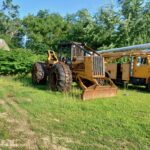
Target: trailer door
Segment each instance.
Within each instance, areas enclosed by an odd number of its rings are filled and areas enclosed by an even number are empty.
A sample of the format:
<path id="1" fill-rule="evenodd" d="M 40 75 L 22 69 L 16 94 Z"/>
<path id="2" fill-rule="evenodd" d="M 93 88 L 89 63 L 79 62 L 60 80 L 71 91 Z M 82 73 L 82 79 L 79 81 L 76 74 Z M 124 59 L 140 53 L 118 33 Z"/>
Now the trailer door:
<path id="1" fill-rule="evenodd" d="M 122 64 L 122 80 L 127 81 L 129 81 L 130 77 L 130 64 L 129 64 L 125 63 L 127 64 Z"/>

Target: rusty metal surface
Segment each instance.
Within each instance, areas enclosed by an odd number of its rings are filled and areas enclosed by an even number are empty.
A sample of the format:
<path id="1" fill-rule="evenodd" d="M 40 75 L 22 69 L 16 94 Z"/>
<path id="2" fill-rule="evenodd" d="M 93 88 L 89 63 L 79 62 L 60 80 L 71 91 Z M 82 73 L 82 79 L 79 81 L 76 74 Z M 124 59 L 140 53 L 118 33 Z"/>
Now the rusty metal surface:
<path id="1" fill-rule="evenodd" d="M 95 85 L 91 87 L 84 90 L 81 97 L 83 101 L 88 100 L 100 98 L 104 98 L 116 96 L 117 94 L 117 88 L 115 87 L 107 86 L 103 86 Z"/>
<path id="2" fill-rule="evenodd" d="M 79 45 L 75 43 L 73 43 L 74 47 L 73 46 L 72 53 L 73 53 L 72 58 L 76 58 L 72 63 L 72 70 L 75 75 L 76 75 L 77 81 L 82 89 L 83 91 L 81 98 L 84 100 L 94 99 L 99 98 L 111 97 L 116 95 L 117 93 L 117 88 L 113 83 L 113 82 L 106 78 L 105 75 L 105 68 L 104 59 L 102 55 L 98 54 L 93 50 L 91 48 L 87 48 L 87 46 L 81 45 Z M 88 53 L 83 55 L 79 55 L 77 54 L 82 54 L 81 51 L 86 52 Z M 79 66 L 85 66 L 81 69 L 79 69 L 78 65 Z M 75 52 L 78 51 L 78 53 Z"/>
<path id="3" fill-rule="evenodd" d="M 85 80 L 82 78 L 78 77 L 78 81 L 81 88 L 82 88 L 83 92 L 81 96 L 81 99 L 84 100 L 88 100 L 100 98 L 112 97 L 117 95 L 118 88 L 115 85 L 109 78 L 105 78 L 101 79 L 102 78 L 93 79 L 93 81 L 89 80 L 86 80 L 86 83 Z M 89 83 L 91 84 L 86 84 Z"/>

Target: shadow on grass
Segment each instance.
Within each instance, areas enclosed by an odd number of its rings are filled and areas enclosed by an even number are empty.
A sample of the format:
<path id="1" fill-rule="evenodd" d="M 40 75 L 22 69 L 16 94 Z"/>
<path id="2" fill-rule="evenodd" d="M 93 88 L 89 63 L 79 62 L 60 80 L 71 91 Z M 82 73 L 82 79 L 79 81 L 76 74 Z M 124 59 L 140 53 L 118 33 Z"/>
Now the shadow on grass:
<path id="1" fill-rule="evenodd" d="M 48 85 L 46 84 L 39 84 L 41 85 L 36 84 L 36 85 L 32 83 L 32 80 L 30 75 L 22 75 L 18 76 L 14 78 L 12 78 L 16 81 L 17 81 L 21 82 L 23 86 L 30 87 L 32 87 L 36 89 L 44 91 L 48 90 Z M 77 100 L 81 100 L 81 95 L 82 91 L 78 86 L 78 84 L 74 83 L 73 82 L 70 92 L 64 93 L 63 93 L 66 97 L 70 97 L 72 99 Z"/>
<path id="2" fill-rule="evenodd" d="M 68 93 L 71 98 L 72 96 L 72 98 L 77 100 L 81 100 L 82 89 L 76 84 L 73 83 L 73 84 L 69 93 Z"/>
<path id="3" fill-rule="evenodd" d="M 32 82 L 31 76 L 29 75 L 20 75 L 22 76 L 18 76 L 13 79 L 16 81 L 18 81 L 22 83 L 24 85 L 22 86 L 32 87 L 39 90 L 46 91 L 48 90 L 48 86 L 47 84 L 43 85 L 34 85 Z M 63 92 L 63 96 L 64 94 L 67 100 L 67 98 L 71 99 L 76 100 L 81 100 L 81 96 L 82 92 L 81 88 L 79 87 L 77 83 L 74 82 L 72 85 L 72 87 L 70 91 L 70 92 L 65 93 L 65 95 Z M 135 91 L 143 93 L 150 93 L 148 90 L 147 92 L 147 89 L 143 86 L 128 85 L 127 89 L 126 87 L 125 89 L 124 86 L 120 85 L 118 85 L 118 88 L 123 90 L 123 89 Z"/>
<path id="4" fill-rule="evenodd" d="M 47 90 L 48 88 L 47 89 L 47 85 L 42 84 L 38 85 L 39 84 L 35 85 L 32 83 L 32 80 L 30 75 L 22 75 L 15 77 L 14 80 L 17 81 L 21 82 L 23 86 L 31 87 L 41 90 Z"/>
<path id="5" fill-rule="evenodd" d="M 121 90 L 125 89 L 128 90 L 135 91 L 143 93 L 150 93 L 150 91 L 148 91 L 148 89 L 144 86 L 140 86 L 129 84 L 127 88 L 126 88 L 122 85 L 117 85 L 119 89 L 123 89 Z"/>

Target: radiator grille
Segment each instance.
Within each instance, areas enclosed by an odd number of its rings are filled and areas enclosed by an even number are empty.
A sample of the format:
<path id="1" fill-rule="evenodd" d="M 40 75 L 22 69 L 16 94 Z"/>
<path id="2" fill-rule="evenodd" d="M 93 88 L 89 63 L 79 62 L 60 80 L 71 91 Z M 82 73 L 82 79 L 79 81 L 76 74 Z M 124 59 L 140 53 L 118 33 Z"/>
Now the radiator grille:
<path id="1" fill-rule="evenodd" d="M 93 75 L 97 75 L 104 76 L 105 74 L 104 60 L 102 56 L 93 56 Z"/>

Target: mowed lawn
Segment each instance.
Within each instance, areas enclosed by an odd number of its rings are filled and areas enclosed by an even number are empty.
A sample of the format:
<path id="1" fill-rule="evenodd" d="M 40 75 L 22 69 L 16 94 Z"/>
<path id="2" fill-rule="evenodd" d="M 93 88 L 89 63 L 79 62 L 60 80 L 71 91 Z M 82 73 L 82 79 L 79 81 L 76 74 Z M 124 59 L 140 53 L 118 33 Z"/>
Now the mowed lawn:
<path id="1" fill-rule="evenodd" d="M 5 150 L 9 149 L 26 150 L 32 149 L 35 150 L 76 150 L 150 150 L 150 94 L 143 89 L 133 88 L 129 90 L 120 89 L 117 96 L 112 98 L 99 99 L 90 101 L 83 102 L 79 98 L 81 91 L 74 85 L 71 92 L 68 94 L 56 92 L 52 92 L 47 89 L 47 86 L 33 86 L 30 77 L 0 77 L 0 149 Z"/>

